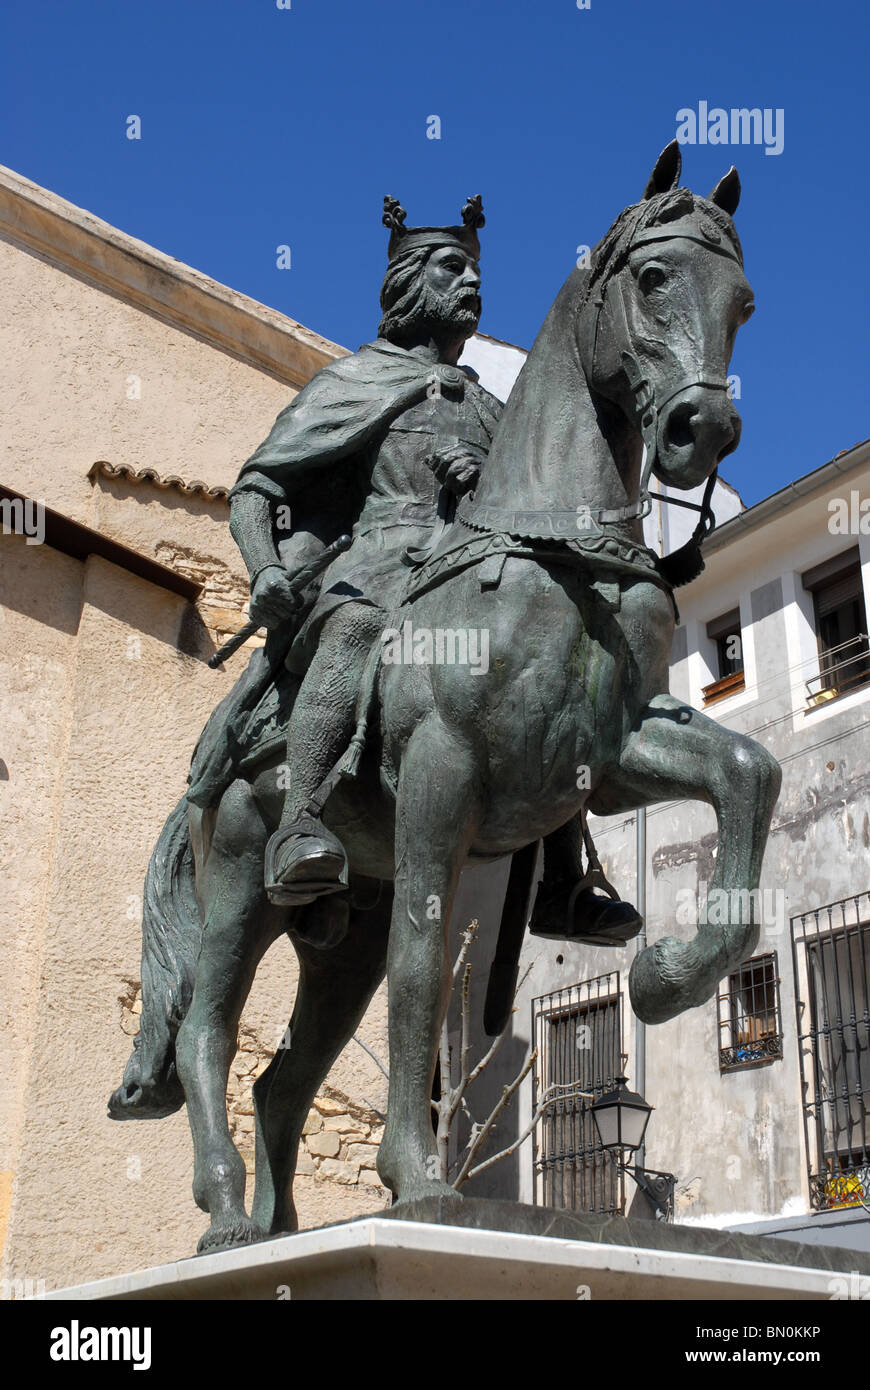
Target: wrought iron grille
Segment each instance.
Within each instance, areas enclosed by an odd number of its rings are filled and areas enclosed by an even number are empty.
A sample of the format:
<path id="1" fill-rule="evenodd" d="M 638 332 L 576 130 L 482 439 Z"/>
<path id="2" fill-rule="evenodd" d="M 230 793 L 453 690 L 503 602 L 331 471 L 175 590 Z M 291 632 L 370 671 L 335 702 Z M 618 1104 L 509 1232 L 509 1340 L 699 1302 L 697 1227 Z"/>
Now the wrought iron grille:
<path id="1" fill-rule="evenodd" d="M 625 1205 L 624 1178 L 614 1159 L 603 1151 L 589 1107 L 594 1099 L 613 1089 L 622 1071 L 622 1000 L 619 972 L 612 972 L 532 1000 L 532 1033 L 538 1052 L 533 1078 L 533 1114 L 544 1108 L 533 1137 L 534 1195 L 535 1204 L 579 1211 L 622 1213 Z"/>
<path id="2" fill-rule="evenodd" d="M 822 1210 L 870 1203 L 870 892 L 864 892 L 792 919 L 796 1005 L 808 1173 L 812 1206 Z"/>
<path id="3" fill-rule="evenodd" d="M 725 990 L 718 995 L 719 1055 L 720 1072 L 770 1063 L 783 1057 L 783 1038 L 777 958 L 774 952 L 751 959 L 728 977 Z"/>

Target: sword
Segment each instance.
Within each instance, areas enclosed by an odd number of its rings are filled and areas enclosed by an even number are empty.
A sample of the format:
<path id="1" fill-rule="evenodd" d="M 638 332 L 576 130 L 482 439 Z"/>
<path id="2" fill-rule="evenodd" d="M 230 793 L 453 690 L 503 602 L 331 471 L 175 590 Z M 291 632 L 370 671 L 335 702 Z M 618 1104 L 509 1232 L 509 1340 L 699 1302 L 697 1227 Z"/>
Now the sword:
<path id="1" fill-rule="evenodd" d="M 326 548 L 318 557 L 300 569 L 292 578 L 290 582 L 291 589 L 295 594 L 299 594 L 330 565 L 333 560 L 349 549 L 352 543 L 351 536 L 344 534 Z M 250 620 L 208 659 L 208 666 L 216 670 L 264 625 L 256 620 Z"/>
<path id="2" fill-rule="evenodd" d="M 513 854 L 495 954 L 491 964 L 484 1010 L 484 1031 L 488 1037 L 496 1037 L 505 1031 L 511 1016 L 517 984 L 520 955 L 526 928 L 531 913 L 536 882 L 536 870 L 540 841 L 535 841 Z"/>

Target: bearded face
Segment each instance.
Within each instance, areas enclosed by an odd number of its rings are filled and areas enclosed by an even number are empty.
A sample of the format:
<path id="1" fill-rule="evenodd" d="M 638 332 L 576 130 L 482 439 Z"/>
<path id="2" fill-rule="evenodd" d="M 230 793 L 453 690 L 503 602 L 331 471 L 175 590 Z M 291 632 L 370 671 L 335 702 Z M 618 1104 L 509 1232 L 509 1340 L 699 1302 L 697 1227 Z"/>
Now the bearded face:
<path id="1" fill-rule="evenodd" d="M 445 331 L 455 330 L 457 336 L 469 337 L 476 331 L 481 311 L 481 300 L 476 291 L 466 287 L 443 292 L 424 281 L 420 307 L 420 315 L 423 325 Z"/>
<path id="2" fill-rule="evenodd" d="M 396 260 L 387 272 L 381 295 L 381 304 L 385 311 L 378 335 L 398 344 L 422 336 L 468 338 L 476 331 L 481 311 L 479 267 L 469 254 L 459 247 L 447 246 L 431 252 L 424 247 Z"/>

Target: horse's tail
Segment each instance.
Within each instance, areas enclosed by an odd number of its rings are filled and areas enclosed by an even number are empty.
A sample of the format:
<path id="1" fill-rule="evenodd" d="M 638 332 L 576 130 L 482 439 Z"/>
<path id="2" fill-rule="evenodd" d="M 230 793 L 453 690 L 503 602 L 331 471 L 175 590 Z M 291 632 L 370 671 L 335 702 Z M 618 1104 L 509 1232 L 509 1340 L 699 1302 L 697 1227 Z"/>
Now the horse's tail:
<path id="1" fill-rule="evenodd" d="M 176 1071 L 175 1039 L 191 1000 L 203 922 L 194 889 L 194 862 L 189 832 L 187 799 L 183 797 L 164 825 L 145 877 L 142 931 L 142 1008 L 139 1031 L 120 1086 L 109 1099 L 109 1116 L 114 1119 L 158 1119 L 179 1110 L 184 1102 L 184 1093 Z"/>

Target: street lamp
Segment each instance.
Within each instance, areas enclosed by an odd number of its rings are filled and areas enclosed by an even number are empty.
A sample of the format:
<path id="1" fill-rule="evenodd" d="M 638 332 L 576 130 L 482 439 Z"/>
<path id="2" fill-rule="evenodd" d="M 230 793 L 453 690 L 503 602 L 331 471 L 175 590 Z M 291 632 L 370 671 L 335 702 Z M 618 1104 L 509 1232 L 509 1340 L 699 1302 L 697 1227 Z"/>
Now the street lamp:
<path id="1" fill-rule="evenodd" d="M 647 1125 L 653 1108 L 637 1093 L 628 1090 L 625 1077 L 618 1077 L 615 1088 L 598 1099 L 590 1107 L 603 1146 L 606 1150 L 617 1149 L 634 1151 L 642 1145 Z"/>
<path id="2" fill-rule="evenodd" d="M 635 1152 L 643 1143 L 648 1121 L 653 1109 L 639 1093 L 628 1090 L 625 1077 L 619 1077 L 613 1090 L 596 1100 L 590 1107 L 603 1149 L 611 1154 L 621 1171 L 628 1172 L 650 1201 L 659 1220 L 671 1220 L 675 1179 L 674 1175 L 647 1170 L 637 1166 L 631 1167 L 622 1158 L 623 1151 Z"/>

